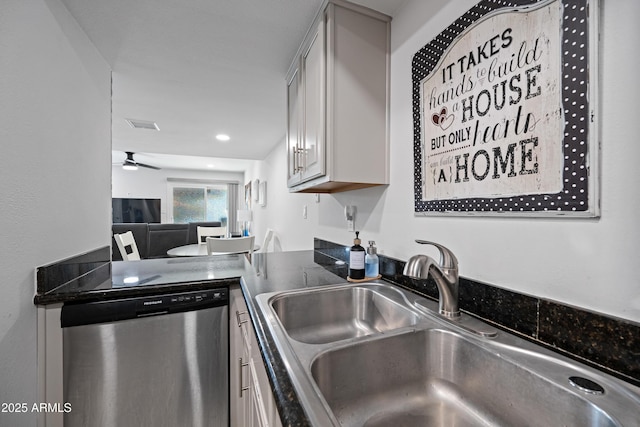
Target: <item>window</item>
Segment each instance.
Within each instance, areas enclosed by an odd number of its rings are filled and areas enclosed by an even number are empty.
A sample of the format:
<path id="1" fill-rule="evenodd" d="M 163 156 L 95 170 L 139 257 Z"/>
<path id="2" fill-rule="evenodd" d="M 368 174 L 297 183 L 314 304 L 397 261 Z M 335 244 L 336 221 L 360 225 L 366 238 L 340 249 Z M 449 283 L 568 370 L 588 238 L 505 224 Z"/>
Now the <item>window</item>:
<path id="1" fill-rule="evenodd" d="M 207 221 L 221 221 L 225 226 L 227 222 L 228 200 L 228 185 L 223 183 L 219 184 L 207 184 L 205 185 L 199 184 L 177 183 L 169 186 L 169 193 L 171 200 L 172 215 L 174 223 L 183 223 Z"/>

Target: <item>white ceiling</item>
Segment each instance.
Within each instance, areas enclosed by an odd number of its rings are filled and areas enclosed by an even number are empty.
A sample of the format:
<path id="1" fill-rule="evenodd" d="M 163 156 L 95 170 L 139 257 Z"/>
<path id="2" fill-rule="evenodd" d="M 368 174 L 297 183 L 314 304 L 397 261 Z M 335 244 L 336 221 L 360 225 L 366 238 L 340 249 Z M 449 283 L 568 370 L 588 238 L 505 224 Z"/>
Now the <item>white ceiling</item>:
<path id="1" fill-rule="evenodd" d="M 163 167 L 209 170 L 208 164 L 217 164 L 217 170 L 244 170 L 247 162 L 231 162 L 223 159 L 261 160 L 285 137 L 286 119 L 285 75 L 297 49 L 323 0 L 62 0 L 113 70 L 112 145 L 115 163 L 125 159 L 124 150 L 139 153 L 134 160 Z M 355 2 L 392 15 L 406 0 L 356 0 Z M 127 119 L 156 122 L 161 131 L 130 128 Z M 227 133 L 232 139 L 224 144 L 214 139 L 217 133 Z M 230 163 L 226 169 L 221 163 Z"/>

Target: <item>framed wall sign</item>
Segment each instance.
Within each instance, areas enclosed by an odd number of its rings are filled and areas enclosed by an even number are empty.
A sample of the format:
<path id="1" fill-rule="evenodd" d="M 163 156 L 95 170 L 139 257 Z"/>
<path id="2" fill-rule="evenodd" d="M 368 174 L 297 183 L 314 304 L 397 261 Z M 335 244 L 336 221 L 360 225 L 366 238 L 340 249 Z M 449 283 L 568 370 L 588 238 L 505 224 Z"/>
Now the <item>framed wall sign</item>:
<path id="1" fill-rule="evenodd" d="M 260 186 L 259 188 L 260 180 L 258 179 L 254 179 L 252 182 L 252 191 L 254 199 L 254 201 L 258 201 L 259 197 Z"/>
<path id="2" fill-rule="evenodd" d="M 422 215 L 484 215 L 507 214 L 515 216 L 599 216 L 597 74 L 598 2 L 590 0 L 483 0 L 457 20 L 414 55 L 412 67 L 414 139 L 414 191 L 415 213 Z"/>

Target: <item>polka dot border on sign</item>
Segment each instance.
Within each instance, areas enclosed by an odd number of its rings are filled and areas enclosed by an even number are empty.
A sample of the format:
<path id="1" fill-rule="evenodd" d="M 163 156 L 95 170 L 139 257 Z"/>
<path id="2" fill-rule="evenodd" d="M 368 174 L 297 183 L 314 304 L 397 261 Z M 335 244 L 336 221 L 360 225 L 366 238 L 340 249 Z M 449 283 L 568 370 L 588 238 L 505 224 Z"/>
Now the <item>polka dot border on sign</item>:
<path id="1" fill-rule="evenodd" d="M 536 4 L 538 0 L 483 0 L 473 7 L 414 55 L 412 65 L 414 144 L 414 196 L 415 212 L 561 212 L 585 212 L 589 210 L 589 158 L 588 145 L 590 116 L 589 99 L 589 43 L 588 24 L 589 8 L 587 0 L 563 0 L 562 45 L 562 99 L 565 121 L 563 152 L 564 156 L 563 189 L 560 193 L 516 196 L 500 198 L 477 198 L 422 201 L 422 193 L 420 83 L 435 67 L 442 55 L 461 33 L 485 15 L 501 8 L 513 8 Z"/>

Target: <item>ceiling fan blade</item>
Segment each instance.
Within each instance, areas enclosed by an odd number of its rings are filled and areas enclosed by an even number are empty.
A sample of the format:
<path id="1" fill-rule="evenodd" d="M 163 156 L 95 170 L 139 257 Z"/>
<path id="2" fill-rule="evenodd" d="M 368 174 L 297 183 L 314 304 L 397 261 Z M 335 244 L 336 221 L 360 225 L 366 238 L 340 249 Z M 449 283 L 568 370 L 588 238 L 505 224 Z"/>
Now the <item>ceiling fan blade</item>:
<path id="1" fill-rule="evenodd" d="M 143 167 L 156 170 L 160 170 L 161 168 L 154 166 L 141 163 L 137 163 L 137 166 L 142 167 Z"/>
<path id="2" fill-rule="evenodd" d="M 136 162 L 133 157 L 135 153 L 126 151 L 128 152 L 125 152 L 126 156 L 127 156 L 123 163 L 123 167 L 124 166 L 143 167 L 156 170 L 160 170 L 161 168 L 154 166 L 146 164 Z"/>

